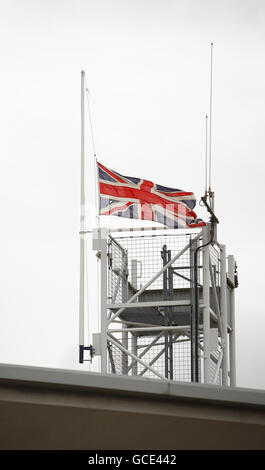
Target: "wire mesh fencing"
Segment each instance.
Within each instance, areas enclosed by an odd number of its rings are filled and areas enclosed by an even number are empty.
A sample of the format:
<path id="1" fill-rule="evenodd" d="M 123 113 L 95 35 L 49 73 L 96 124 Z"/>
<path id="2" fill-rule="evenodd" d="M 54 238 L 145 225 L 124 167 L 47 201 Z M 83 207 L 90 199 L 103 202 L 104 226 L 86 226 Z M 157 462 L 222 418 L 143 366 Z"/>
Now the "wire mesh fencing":
<path id="1" fill-rule="evenodd" d="M 108 317 L 110 324 L 108 346 L 108 371 L 115 374 L 158 378 L 165 377 L 173 380 L 189 382 L 195 379 L 192 370 L 194 366 L 194 336 L 194 322 L 192 325 L 192 311 L 197 308 L 199 344 L 197 354 L 199 382 L 201 380 L 203 365 L 202 308 L 200 304 L 202 297 L 203 271 L 202 266 L 202 250 L 196 250 L 203 241 L 194 241 L 196 233 L 181 234 L 157 233 L 156 234 L 126 235 L 109 237 L 107 254 L 108 264 Z M 215 286 L 219 297 L 220 285 L 220 258 L 218 250 L 210 246 L 211 260 Z M 211 380 L 213 381 L 216 374 L 216 366 L 219 356 L 218 351 L 211 354 Z M 127 308 L 126 304 L 141 288 L 137 301 Z M 197 255 L 197 266 L 196 290 L 194 274 L 194 256 L 195 250 Z M 162 268 L 179 253 L 183 253 L 162 273 Z M 214 300 L 211 292 L 214 284 L 210 283 L 210 305 L 214 310 Z M 194 293 L 195 289 L 197 294 L 197 307 L 194 308 Z M 173 300 L 171 306 L 161 306 L 167 300 Z M 122 308 L 116 304 L 122 304 L 123 312 L 116 316 L 117 311 Z M 147 331 L 139 331 L 145 327 L 150 329 Z M 141 289 L 152 280 L 146 289 Z M 217 384 L 221 377 L 218 373 Z"/>
<path id="2" fill-rule="evenodd" d="M 107 253 L 108 265 L 108 294 L 107 301 L 110 303 L 119 303 L 126 302 L 128 298 L 128 259 L 127 252 L 115 239 L 111 238 L 108 242 L 108 249 Z"/>
<path id="3" fill-rule="evenodd" d="M 169 259 L 171 259 L 193 240 L 197 234 L 193 233 L 191 234 L 183 234 L 177 235 L 169 234 L 129 236 L 120 236 L 110 239 L 108 245 L 108 303 L 114 303 L 125 302 L 158 273 L 163 267 L 163 250 L 167 249 Z M 173 289 L 183 289 L 183 292 L 190 288 L 190 275 L 191 263 L 190 258 L 191 254 L 189 248 L 178 258 L 173 267 Z M 157 296 L 163 288 L 163 275 L 161 274 L 148 288 L 145 295 L 142 296 L 141 301 L 146 301 L 157 300 Z M 198 253 L 199 257 L 198 270 L 198 283 L 201 284 L 201 268 L 200 253 Z"/>
<path id="4" fill-rule="evenodd" d="M 149 336 L 133 336 L 126 332 L 113 336 L 115 343 L 110 340 L 108 343 L 108 372 L 120 375 L 124 375 L 148 377 L 152 378 L 163 377 L 178 381 L 191 382 L 191 352 L 190 339 L 183 335 L 177 334 L 173 332 L 170 339 L 167 333 Z M 129 353 L 123 352 L 124 347 Z M 139 357 L 139 362 L 134 358 Z"/>

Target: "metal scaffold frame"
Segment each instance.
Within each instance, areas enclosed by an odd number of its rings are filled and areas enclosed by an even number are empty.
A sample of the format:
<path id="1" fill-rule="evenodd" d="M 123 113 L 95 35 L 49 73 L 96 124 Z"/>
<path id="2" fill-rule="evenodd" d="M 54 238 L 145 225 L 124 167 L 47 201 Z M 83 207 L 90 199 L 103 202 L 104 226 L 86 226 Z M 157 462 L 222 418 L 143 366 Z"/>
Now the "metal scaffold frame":
<path id="1" fill-rule="evenodd" d="M 206 383 L 236 386 L 235 349 L 235 307 L 234 290 L 236 286 L 235 279 L 235 261 L 232 255 L 228 256 L 228 271 L 225 245 L 217 243 L 216 230 L 213 238 L 211 224 L 207 224 L 200 233 L 194 235 L 186 245 L 173 255 L 165 246 L 161 246 L 161 267 L 141 287 L 137 287 L 138 278 L 137 265 L 142 271 L 142 261 L 133 259 L 129 268 L 127 252 L 118 235 L 105 228 L 93 230 L 93 248 L 101 259 L 100 279 L 101 321 L 100 334 L 93 335 L 95 354 L 101 358 L 101 373 L 108 373 L 156 377 L 162 380 L 175 380 L 174 370 L 179 366 L 174 364 L 173 351 L 176 346 L 190 347 L 190 365 L 189 378 L 183 374 L 185 380 Z M 145 323 L 143 319 L 139 320 L 139 313 L 149 309 L 159 311 L 163 317 L 163 324 Z M 175 275 L 184 282 L 190 282 L 189 299 L 178 299 L 178 292 L 172 280 Z M 172 311 L 190 308 L 190 322 L 182 324 L 172 322 Z M 190 257 L 190 276 L 176 267 L 176 263 L 187 252 Z M 119 251 L 119 268 L 113 265 L 113 255 L 108 251 L 110 246 Z M 108 284 L 111 274 L 115 277 L 116 284 L 112 289 L 112 296 L 108 299 Z M 163 287 L 159 299 L 157 290 L 149 290 L 158 280 L 162 280 Z M 129 271 L 136 288 L 128 295 L 128 284 L 132 288 L 128 280 Z M 149 299 L 151 291 L 156 293 L 156 299 Z M 142 232 L 140 243 L 148 233 Z M 198 282 L 198 269 L 202 279 Z M 133 321 L 131 312 L 136 312 Z M 134 237 L 130 232 L 130 239 L 134 239 Z M 152 232 L 152 237 L 158 236 Z M 144 343 L 143 338 L 149 340 Z"/>

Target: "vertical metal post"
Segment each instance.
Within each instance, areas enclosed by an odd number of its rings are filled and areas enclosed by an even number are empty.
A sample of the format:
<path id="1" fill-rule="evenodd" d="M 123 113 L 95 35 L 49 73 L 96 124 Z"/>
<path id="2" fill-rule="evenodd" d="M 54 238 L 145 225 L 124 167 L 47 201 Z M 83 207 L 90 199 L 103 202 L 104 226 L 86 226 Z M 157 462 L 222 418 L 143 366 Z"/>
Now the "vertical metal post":
<path id="1" fill-rule="evenodd" d="M 172 331 L 170 331 L 169 334 L 169 338 L 170 358 L 170 373 L 169 377 L 172 381 L 174 378 L 174 363 L 173 359 L 174 353 L 173 339 L 172 335 Z M 169 300 L 173 300 L 174 295 L 173 268 L 172 266 L 168 268 L 168 280 L 169 296 Z M 169 325 L 172 326 L 172 307 L 169 307 Z M 172 260 L 171 259 L 171 251 L 169 251 L 168 261 Z"/>
<path id="2" fill-rule="evenodd" d="M 104 234 L 104 229 L 99 229 L 99 233 L 101 238 L 100 240 L 101 254 L 101 373 L 107 373 L 107 237 L 105 232 Z"/>
<path id="3" fill-rule="evenodd" d="M 226 299 L 227 291 L 226 266 L 226 246 L 221 244 L 220 249 L 221 249 L 220 256 L 221 285 L 221 315 L 223 331 L 223 336 L 222 340 L 223 348 L 222 371 L 222 385 L 228 386 L 228 359 L 227 324 L 227 297 Z"/>
<path id="4" fill-rule="evenodd" d="M 123 250 L 122 255 L 122 269 L 121 276 L 122 290 L 122 302 L 127 302 L 128 298 L 128 261 L 127 252 Z M 127 376 L 128 372 L 128 356 L 129 355 L 124 352 L 122 352 L 122 374 Z M 122 326 L 123 331 L 122 334 L 122 344 L 125 349 L 128 350 L 128 332 L 126 331 L 127 327 L 124 323 Z"/>
<path id="5" fill-rule="evenodd" d="M 229 337 L 229 345 L 230 367 L 230 386 L 236 386 L 236 352 L 235 329 L 235 290 L 233 287 L 230 291 L 230 322 L 231 330 Z M 230 280 L 234 283 L 235 279 L 234 272 L 235 274 L 235 261 L 234 256 L 230 255 L 228 257 L 228 271 Z"/>
<path id="6" fill-rule="evenodd" d="M 210 383 L 210 295 L 209 288 L 210 284 L 209 273 L 209 245 L 203 247 L 203 333 L 204 337 L 203 341 L 204 347 L 204 384 Z M 210 239 L 210 224 L 207 224 L 203 229 L 203 245 L 207 244 Z"/>
<path id="7" fill-rule="evenodd" d="M 169 370 L 168 366 L 169 362 L 169 358 L 168 354 L 169 350 L 168 343 L 168 331 L 165 331 L 164 337 L 165 339 L 165 377 L 168 378 L 168 374 Z M 168 270 L 165 270 L 163 274 L 163 300 L 167 300 L 167 295 L 168 291 L 167 286 Z M 162 250 L 161 255 L 163 262 L 163 268 L 167 263 L 167 249 L 166 245 L 163 245 L 163 249 Z M 165 325 L 168 326 L 168 309 L 166 306 L 165 309 L 164 314 L 165 312 L 164 321 Z"/>
<path id="8" fill-rule="evenodd" d="M 197 266 L 198 250 L 197 252 L 198 243 L 196 239 L 195 243 L 191 238 L 190 245 L 190 294 L 191 307 L 190 318 L 191 332 L 190 336 L 191 350 L 191 382 L 199 382 L 199 370 L 198 337 L 198 332 L 199 318 L 200 314 L 199 309 L 197 281 Z"/>
<path id="9" fill-rule="evenodd" d="M 136 356 L 138 356 L 137 341 L 137 336 L 136 334 L 132 334 L 132 353 Z M 137 366 L 138 364 L 136 360 L 132 367 L 132 375 L 137 375 Z"/>
<path id="10" fill-rule="evenodd" d="M 83 70 L 81 73 L 81 180 L 80 203 L 80 231 L 84 231 L 85 229 L 85 163 L 84 157 L 85 153 L 85 113 L 84 104 L 85 82 L 85 73 Z M 80 275 L 79 298 L 79 362 L 82 362 L 82 353 L 84 345 L 84 302 L 85 280 L 85 242 L 84 235 L 80 235 Z"/>
<path id="11" fill-rule="evenodd" d="M 195 371 L 196 367 L 195 360 L 195 352 L 194 348 L 195 342 L 195 303 L 194 280 L 194 251 L 192 247 L 192 239 L 190 242 L 190 303 L 191 301 L 190 310 L 190 342 L 191 364 L 191 382 L 195 382 Z"/>
<path id="12" fill-rule="evenodd" d="M 173 380 L 173 345 L 172 336 L 171 332 L 166 331 L 164 336 L 165 338 L 165 377 Z M 163 274 L 163 299 L 168 300 L 173 299 L 173 268 L 170 266 Z M 163 249 L 161 255 L 163 262 L 164 267 L 171 259 L 171 250 L 167 250 L 167 246 L 163 244 Z M 165 311 L 165 325 L 169 327 L 172 323 L 171 316 L 171 308 L 166 306 Z"/>

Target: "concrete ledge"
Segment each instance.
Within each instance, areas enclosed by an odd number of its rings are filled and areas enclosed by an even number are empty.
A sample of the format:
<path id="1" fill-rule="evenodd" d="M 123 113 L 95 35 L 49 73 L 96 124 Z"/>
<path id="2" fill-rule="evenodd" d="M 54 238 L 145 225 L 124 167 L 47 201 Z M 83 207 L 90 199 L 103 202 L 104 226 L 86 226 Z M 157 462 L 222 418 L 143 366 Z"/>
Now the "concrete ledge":
<path id="1" fill-rule="evenodd" d="M 0 448 L 6 449 L 170 449 L 223 448 L 260 449 L 265 447 L 265 392 L 258 390 L 221 388 L 214 386 L 162 381 L 150 379 L 117 376 L 75 371 L 8 365 L 0 365 L 0 411 L 1 417 L 0 438 Z"/>
<path id="2" fill-rule="evenodd" d="M 163 381 L 154 379 L 127 377 L 109 374 L 105 375 L 97 373 L 83 372 L 72 370 L 55 369 L 13 365 L 0 364 L 0 383 L 11 383 L 22 386 L 37 384 L 44 387 L 61 388 L 85 389 L 89 391 L 121 393 L 126 393 L 135 395 L 144 394 L 160 396 L 164 396 L 186 400 L 208 401 L 229 406 L 245 406 L 265 409 L 265 391 L 245 388 L 240 388 L 222 387 L 211 385 L 192 384 L 183 382 Z"/>

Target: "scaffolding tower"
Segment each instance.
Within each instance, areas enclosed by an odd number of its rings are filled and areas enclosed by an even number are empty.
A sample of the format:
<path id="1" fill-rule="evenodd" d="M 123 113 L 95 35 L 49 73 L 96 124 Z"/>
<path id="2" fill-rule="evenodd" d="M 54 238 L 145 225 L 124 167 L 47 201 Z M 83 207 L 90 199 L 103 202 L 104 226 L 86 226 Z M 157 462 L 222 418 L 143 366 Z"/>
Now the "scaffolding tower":
<path id="1" fill-rule="evenodd" d="M 101 368 L 102 373 L 158 378 L 162 380 L 170 380 L 236 386 L 235 331 L 235 289 L 238 283 L 236 262 L 233 255 L 226 256 L 226 246 L 217 242 L 216 227 L 213 235 L 213 226 L 209 223 L 200 232 L 184 233 L 180 230 L 164 229 L 158 230 L 144 229 L 138 230 L 121 229 L 116 231 L 103 228 L 93 229 L 93 248 L 100 259 L 100 317 L 100 332 L 93 335 L 93 344 L 90 348 L 92 355 L 100 356 Z M 83 362 L 83 351 L 87 348 L 80 344 L 80 362 Z"/>

